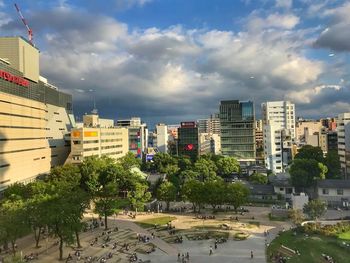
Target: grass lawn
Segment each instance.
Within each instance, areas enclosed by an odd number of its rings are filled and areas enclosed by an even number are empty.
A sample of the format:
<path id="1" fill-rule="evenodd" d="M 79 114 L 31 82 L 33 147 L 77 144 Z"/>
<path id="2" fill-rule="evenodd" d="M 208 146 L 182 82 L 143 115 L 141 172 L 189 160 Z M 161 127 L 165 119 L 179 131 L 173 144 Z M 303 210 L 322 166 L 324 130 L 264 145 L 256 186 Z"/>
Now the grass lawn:
<path id="1" fill-rule="evenodd" d="M 166 216 L 162 217 L 157 217 L 144 220 L 136 222 L 134 222 L 144 228 L 147 228 L 154 227 L 155 224 L 159 226 L 165 225 L 166 224 L 176 219 L 176 217 Z"/>
<path id="2" fill-rule="evenodd" d="M 299 250 L 301 256 L 295 255 L 288 260 L 288 263 L 316 263 L 325 262 L 322 257 L 322 253 L 331 256 L 337 262 L 349 262 L 350 252 L 350 248 L 346 247 L 341 243 L 344 241 L 333 237 L 322 236 L 318 235 L 310 235 L 306 238 L 304 234 L 298 234 L 294 236 L 292 231 L 286 231 L 274 240 L 273 240 L 267 250 L 268 262 L 273 262 L 270 259 L 270 255 L 276 251 L 277 251 L 280 246 L 283 245 L 295 250 Z"/>
<path id="3" fill-rule="evenodd" d="M 350 231 L 346 232 L 345 232 L 338 235 L 338 238 L 344 240 L 349 240 L 350 242 Z"/>

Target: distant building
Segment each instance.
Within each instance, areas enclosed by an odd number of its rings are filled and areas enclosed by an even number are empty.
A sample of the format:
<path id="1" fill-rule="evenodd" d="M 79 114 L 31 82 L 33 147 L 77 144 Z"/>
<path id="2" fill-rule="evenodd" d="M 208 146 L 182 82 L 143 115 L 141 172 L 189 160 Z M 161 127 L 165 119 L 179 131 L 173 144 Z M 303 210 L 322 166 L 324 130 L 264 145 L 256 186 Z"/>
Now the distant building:
<path id="1" fill-rule="evenodd" d="M 342 113 L 344 114 L 339 114 L 338 119 L 337 127 L 338 137 L 338 154 L 339 154 L 342 171 L 345 179 L 350 179 L 350 113 Z"/>
<path id="2" fill-rule="evenodd" d="M 70 162 L 74 164 L 83 162 L 84 158 L 90 156 L 101 156 L 105 155 L 115 159 L 123 157 L 129 151 L 128 129 L 124 127 L 114 127 L 114 121 L 109 119 L 100 119 L 97 114 L 91 114 L 83 116 L 84 126 L 80 128 L 74 128 L 71 132 L 71 147 Z"/>
<path id="3" fill-rule="evenodd" d="M 181 125 L 179 129 L 178 127 L 178 138 L 177 145 L 178 155 L 181 156 L 188 156 L 193 160 L 194 160 L 198 157 L 199 153 L 199 148 L 198 127 L 197 127 L 195 122 L 181 122 Z"/>
<path id="4" fill-rule="evenodd" d="M 137 117 L 133 117 L 130 119 L 117 120 L 117 126 L 120 127 L 125 127 L 128 129 L 129 141 L 129 151 L 133 153 L 134 153 L 137 158 L 142 158 L 143 154 L 145 151 L 148 145 L 148 131 L 146 123 L 142 123 L 141 118 Z"/>
<path id="5" fill-rule="evenodd" d="M 328 179 L 324 180 L 318 180 L 317 183 L 317 198 L 321 200 L 326 202 L 329 206 L 345 207 L 349 207 L 350 197 L 350 180 Z"/>
<path id="6" fill-rule="evenodd" d="M 296 124 L 296 141 L 299 143 L 304 144 L 302 143 L 306 144 L 305 141 L 306 134 L 310 134 L 311 135 L 318 132 L 322 129 L 323 126 L 321 121 L 297 121 Z"/>
<path id="7" fill-rule="evenodd" d="M 218 134 L 204 133 L 199 133 L 199 139 L 200 151 L 200 155 L 212 153 L 210 154 L 220 154 L 221 151 L 220 146 L 220 137 Z"/>
<path id="8" fill-rule="evenodd" d="M 223 155 L 236 157 L 240 162 L 251 163 L 255 163 L 256 152 L 255 141 L 255 115 L 254 106 L 252 101 L 241 102 L 237 100 L 230 100 L 226 101 L 221 101 L 220 106 L 220 112 L 221 138 L 221 151 Z"/>
<path id="9" fill-rule="evenodd" d="M 166 153 L 168 152 L 168 130 L 167 125 L 161 123 L 156 125 L 156 131 L 155 129 L 156 135 L 156 144 L 153 146 L 157 147 L 159 152 Z"/>
<path id="10" fill-rule="evenodd" d="M 198 132 L 201 133 L 209 133 L 209 119 L 198 119 L 197 122 Z"/>
<path id="11" fill-rule="evenodd" d="M 263 127 L 263 121 L 261 120 L 257 120 L 255 123 L 255 134 L 256 152 L 256 160 L 257 164 L 264 164 L 264 146 Z"/>
<path id="12" fill-rule="evenodd" d="M 329 131 L 327 134 L 327 151 L 338 151 L 338 135 L 336 131 Z"/>
<path id="13" fill-rule="evenodd" d="M 295 105 L 288 101 L 276 101 L 274 102 L 267 102 L 262 104 L 263 119 L 264 127 L 264 155 L 266 167 L 275 173 L 279 173 L 283 172 L 292 158 L 292 147 L 295 137 Z"/>

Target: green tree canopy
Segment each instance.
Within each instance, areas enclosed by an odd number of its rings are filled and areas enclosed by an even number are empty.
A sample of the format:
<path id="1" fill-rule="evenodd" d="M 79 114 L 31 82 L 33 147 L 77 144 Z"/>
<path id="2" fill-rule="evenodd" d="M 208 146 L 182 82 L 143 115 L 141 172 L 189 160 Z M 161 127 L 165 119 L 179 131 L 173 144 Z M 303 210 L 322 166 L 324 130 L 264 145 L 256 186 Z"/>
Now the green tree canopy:
<path id="1" fill-rule="evenodd" d="M 201 205 L 205 202 L 205 195 L 206 195 L 204 187 L 204 183 L 197 180 L 190 180 L 184 183 L 182 190 L 182 194 L 184 199 L 187 200 L 192 203 L 194 208 L 194 212 L 196 212 L 198 207 L 198 212 L 200 212 Z"/>
<path id="2" fill-rule="evenodd" d="M 157 191 L 157 198 L 162 201 L 165 201 L 167 206 L 167 210 L 169 210 L 169 206 L 170 202 L 175 200 L 177 195 L 177 189 L 172 183 L 167 181 L 168 182 L 163 182 L 160 186 Z"/>
<path id="3" fill-rule="evenodd" d="M 328 169 L 326 176 L 327 179 L 340 179 L 342 178 L 340 161 L 338 153 L 336 150 L 331 150 L 327 152 L 325 159 L 325 163 Z"/>
<path id="4" fill-rule="evenodd" d="M 118 160 L 118 162 L 122 165 L 125 170 L 129 170 L 134 167 L 140 168 L 141 167 L 141 163 L 140 159 L 136 158 L 134 153 L 130 152 L 127 153 L 127 154 Z"/>
<path id="5" fill-rule="evenodd" d="M 316 220 L 323 215 L 326 211 L 326 204 L 320 200 L 316 199 L 309 202 L 309 203 L 305 205 L 303 210 L 305 214 L 306 214 L 310 217 L 309 218 Z"/>
<path id="6" fill-rule="evenodd" d="M 139 211 L 143 211 L 145 203 L 149 201 L 151 198 L 151 194 L 152 193 L 148 192 L 148 187 L 146 184 L 138 182 L 133 190 L 128 192 L 128 198 L 132 206 L 135 210 L 136 212 Z"/>
<path id="7" fill-rule="evenodd" d="M 199 179 L 199 173 L 195 171 L 191 170 L 185 170 L 181 172 L 179 176 L 181 185 L 182 185 L 186 182 L 190 180 L 194 180 Z"/>
<path id="8" fill-rule="evenodd" d="M 226 203 L 231 205 L 234 207 L 235 211 L 242 205 L 246 203 L 249 195 L 249 189 L 244 185 L 241 183 L 238 182 L 227 185 L 225 195 L 225 199 Z"/>
<path id="9" fill-rule="evenodd" d="M 216 174 L 217 168 L 215 164 L 212 160 L 203 158 L 200 158 L 195 162 L 194 167 L 194 171 L 198 173 L 199 175 L 199 179 L 204 182 L 205 181 L 212 180 L 216 180 L 217 175 Z"/>
<path id="10" fill-rule="evenodd" d="M 315 147 L 310 145 L 306 145 L 299 149 L 299 150 L 295 157 L 295 159 L 312 159 L 318 161 L 316 162 L 324 163 L 325 161 L 323 156 L 323 152 L 321 148 L 319 147 Z"/>
<path id="11" fill-rule="evenodd" d="M 224 177 L 230 176 L 232 173 L 239 172 L 240 168 L 239 162 L 233 157 L 223 157 L 225 158 L 220 158 L 216 163 L 216 165 L 218 169 L 218 174 Z"/>
<path id="12" fill-rule="evenodd" d="M 313 185 L 315 181 L 315 180 L 324 178 L 324 172 L 326 171 L 326 167 L 315 160 L 313 159 L 295 159 L 292 164 L 290 168 L 290 173 L 293 186 L 303 188 L 309 187 Z"/>
<path id="13" fill-rule="evenodd" d="M 253 174 L 249 177 L 249 181 L 250 181 L 254 184 L 267 184 L 268 182 L 268 177 L 266 175 L 259 173 L 255 173 Z"/>
<path id="14" fill-rule="evenodd" d="M 208 181 L 204 182 L 204 192 L 206 193 L 204 196 L 204 202 L 207 204 L 211 205 L 214 211 L 215 211 L 216 207 L 223 204 L 225 201 L 224 195 L 225 197 L 226 188 L 224 183 L 221 179 L 216 181 Z"/>
<path id="15" fill-rule="evenodd" d="M 175 158 L 170 155 L 166 153 L 158 153 L 154 155 L 153 160 L 153 166 L 156 171 L 160 173 L 166 173 L 166 170 L 168 166 L 173 165 L 177 165 L 177 161 L 176 158 Z"/>

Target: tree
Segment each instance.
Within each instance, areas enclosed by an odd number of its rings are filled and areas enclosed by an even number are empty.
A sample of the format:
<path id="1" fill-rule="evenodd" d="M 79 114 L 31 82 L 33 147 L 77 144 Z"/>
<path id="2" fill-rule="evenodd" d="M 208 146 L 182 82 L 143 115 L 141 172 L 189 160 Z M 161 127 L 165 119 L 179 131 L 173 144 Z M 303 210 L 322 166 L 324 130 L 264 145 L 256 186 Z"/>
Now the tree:
<path id="1" fill-rule="evenodd" d="M 301 224 L 304 220 L 304 215 L 302 210 L 298 209 L 293 209 L 289 211 L 289 216 L 293 222 L 293 223 L 297 225 Z"/>
<path id="2" fill-rule="evenodd" d="M 194 167 L 194 172 L 195 170 L 198 174 L 199 172 L 199 177 L 202 182 L 209 180 L 216 180 L 217 175 L 216 174 L 217 167 L 213 161 L 204 158 L 200 158 L 195 162 Z"/>
<path id="3" fill-rule="evenodd" d="M 316 199 L 309 202 L 309 203 L 305 205 L 303 210 L 305 214 L 307 214 L 311 219 L 316 220 L 323 215 L 326 211 L 326 204 L 320 200 Z"/>
<path id="4" fill-rule="evenodd" d="M 148 192 L 148 186 L 145 184 L 140 183 L 136 183 L 135 188 L 131 191 L 128 192 L 128 197 L 130 202 L 132 206 L 135 209 L 136 215 L 138 210 L 141 211 L 143 211 L 145 203 L 151 199 L 151 194 L 152 193 Z"/>
<path id="5" fill-rule="evenodd" d="M 122 165 L 125 170 L 129 170 L 134 167 L 140 168 L 141 166 L 141 161 L 137 158 L 136 158 L 134 153 L 130 152 L 129 151 L 126 155 L 119 159 L 119 163 Z"/>
<path id="6" fill-rule="evenodd" d="M 216 163 L 216 165 L 218 169 L 218 174 L 224 177 L 230 176 L 231 174 L 235 172 L 239 172 L 240 166 L 238 161 L 233 157 L 223 157 L 225 158 L 220 158 Z"/>
<path id="7" fill-rule="evenodd" d="M 156 171 L 160 173 L 166 173 L 166 168 L 170 165 L 177 165 L 177 160 L 170 155 L 166 153 L 158 153 L 154 155 L 153 160 L 153 166 Z"/>
<path id="8" fill-rule="evenodd" d="M 24 207 L 24 202 L 21 200 L 5 200 L 2 204 L 0 208 L 0 237 L 5 243 L 10 242 L 12 247 L 13 255 L 14 257 L 16 252 L 15 245 L 18 238 L 22 237 L 30 231 L 30 228 L 26 219 L 26 215 Z"/>
<path id="9" fill-rule="evenodd" d="M 242 205 L 247 202 L 247 201 L 249 194 L 249 189 L 244 185 L 241 183 L 238 182 L 227 185 L 227 186 L 225 194 L 225 200 L 227 204 L 233 205 L 235 211 L 237 212 L 237 209 Z"/>
<path id="10" fill-rule="evenodd" d="M 195 213 L 197 210 L 198 207 L 198 212 L 200 212 L 201 205 L 203 204 L 205 200 L 205 196 L 204 183 L 196 180 L 191 180 L 184 183 L 182 190 L 182 194 L 184 199 L 190 201 L 193 205 L 194 211 Z"/>
<path id="11" fill-rule="evenodd" d="M 170 201 L 174 201 L 176 198 L 177 192 L 177 188 L 170 182 L 163 182 L 160 186 L 157 191 L 157 198 L 162 201 L 165 201 L 167 208 L 166 206 L 167 211 L 169 211 L 169 207 Z"/>
<path id="12" fill-rule="evenodd" d="M 341 172 L 341 168 L 339 156 L 337 151 L 335 150 L 331 150 L 327 152 L 325 159 L 325 163 L 328 169 L 326 176 L 327 179 L 341 179 L 342 177 Z"/>
<path id="13" fill-rule="evenodd" d="M 182 171 L 179 176 L 180 180 L 180 184 L 182 185 L 186 182 L 190 180 L 195 180 L 199 178 L 199 173 L 192 170 L 184 170 L 186 171 Z"/>
<path id="14" fill-rule="evenodd" d="M 323 151 L 322 150 L 320 147 L 315 147 L 310 145 L 306 145 L 299 149 L 299 150 L 295 157 L 295 159 L 312 159 L 318 161 L 316 162 L 324 163 Z"/>
<path id="15" fill-rule="evenodd" d="M 216 181 L 208 181 L 204 182 L 204 192 L 206 193 L 204 196 L 205 200 L 204 198 L 205 203 L 209 204 L 212 206 L 214 213 L 215 211 L 216 207 L 223 204 L 225 200 L 224 195 L 226 189 L 224 184 L 222 180 L 218 180 Z"/>
<path id="16" fill-rule="evenodd" d="M 259 173 L 255 173 L 253 174 L 249 177 L 249 181 L 250 181 L 254 184 L 267 184 L 268 182 L 268 177 L 266 175 Z"/>
<path id="17" fill-rule="evenodd" d="M 290 173 L 293 186 L 297 187 L 304 188 L 312 186 L 316 179 L 322 179 L 325 171 L 324 166 L 319 164 L 316 160 L 310 159 L 295 159 L 292 164 L 290 168 Z"/>
<path id="18" fill-rule="evenodd" d="M 181 172 L 182 171 L 183 171 L 191 169 L 192 165 L 192 162 L 190 158 L 186 156 L 181 156 L 177 157 L 177 160 L 178 166 Z"/>

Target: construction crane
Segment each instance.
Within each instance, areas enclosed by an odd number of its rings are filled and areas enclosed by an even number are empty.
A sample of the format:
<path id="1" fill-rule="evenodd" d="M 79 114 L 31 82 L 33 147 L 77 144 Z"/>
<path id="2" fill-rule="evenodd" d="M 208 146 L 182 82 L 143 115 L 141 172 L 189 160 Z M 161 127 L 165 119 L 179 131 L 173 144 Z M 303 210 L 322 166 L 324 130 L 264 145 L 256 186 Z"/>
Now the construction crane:
<path id="1" fill-rule="evenodd" d="M 21 12 L 18 5 L 15 3 L 14 5 L 23 23 L 27 29 L 28 33 L 28 39 L 30 43 L 30 44 L 34 46 L 33 41 L 33 33 L 32 29 L 28 26 L 27 22 Z"/>

